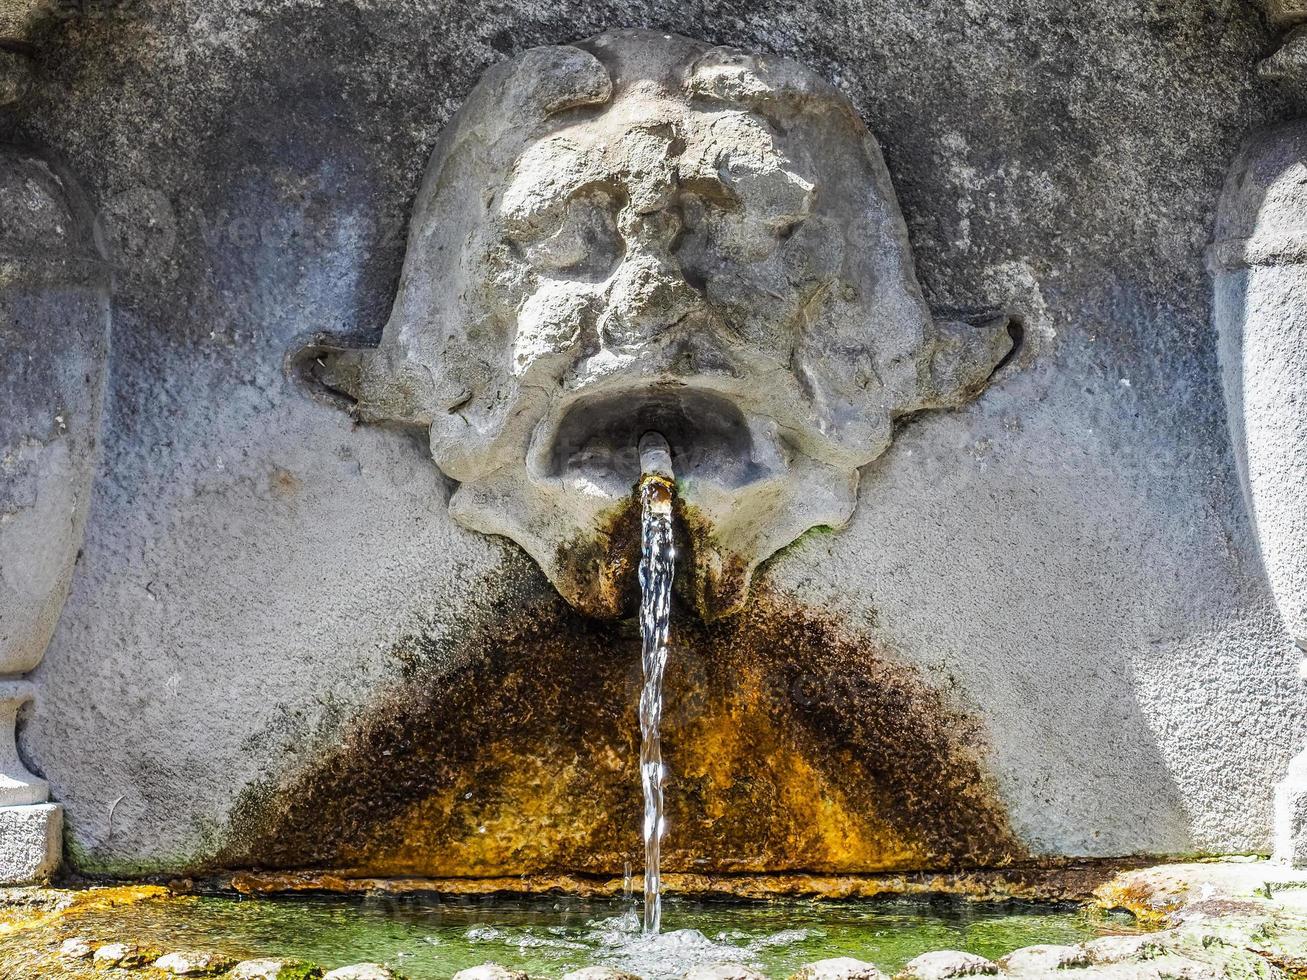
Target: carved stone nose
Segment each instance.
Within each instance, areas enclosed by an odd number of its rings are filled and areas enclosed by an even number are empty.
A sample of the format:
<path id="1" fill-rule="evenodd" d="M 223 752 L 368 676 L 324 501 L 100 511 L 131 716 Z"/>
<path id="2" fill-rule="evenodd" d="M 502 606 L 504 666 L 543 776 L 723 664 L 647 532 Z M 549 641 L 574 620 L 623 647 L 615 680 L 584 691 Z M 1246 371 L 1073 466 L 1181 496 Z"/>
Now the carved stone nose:
<path id="1" fill-rule="evenodd" d="M 672 250 L 681 227 L 679 214 L 672 208 L 651 214 L 634 216 L 622 222 L 628 250 L 609 283 L 607 310 L 600 323 L 604 346 L 610 349 L 623 349 L 655 341 L 702 304 L 702 294 L 687 279 Z"/>

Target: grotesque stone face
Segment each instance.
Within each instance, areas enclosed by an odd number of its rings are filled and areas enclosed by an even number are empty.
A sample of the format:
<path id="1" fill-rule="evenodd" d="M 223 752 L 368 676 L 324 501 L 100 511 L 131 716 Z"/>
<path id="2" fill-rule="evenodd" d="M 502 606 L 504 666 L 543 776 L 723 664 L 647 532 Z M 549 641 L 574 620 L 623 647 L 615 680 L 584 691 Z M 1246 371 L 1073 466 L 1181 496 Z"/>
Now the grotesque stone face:
<path id="1" fill-rule="evenodd" d="M 858 469 L 886 450 L 896 416 L 960 403 L 978 392 L 1012 344 L 1003 320 L 980 326 L 932 321 L 915 280 L 903 223 L 877 146 L 848 101 L 813 73 L 785 59 L 751 55 L 651 32 L 621 31 L 570 46 L 534 49 L 488 72 L 441 137 L 417 201 L 399 293 L 378 349 L 354 349 L 316 337 L 299 361 L 365 421 L 426 427 L 434 461 L 460 485 L 450 509 L 464 526 L 512 538 L 528 551 L 568 600 L 586 612 L 612 615 L 624 610 L 633 578 L 635 537 L 626 530 L 641 434 L 656 429 L 671 445 L 691 567 L 681 584 L 707 618 L 739 608 L 756 565 L 812 527 L 843 525 L 855 506 Z"/>

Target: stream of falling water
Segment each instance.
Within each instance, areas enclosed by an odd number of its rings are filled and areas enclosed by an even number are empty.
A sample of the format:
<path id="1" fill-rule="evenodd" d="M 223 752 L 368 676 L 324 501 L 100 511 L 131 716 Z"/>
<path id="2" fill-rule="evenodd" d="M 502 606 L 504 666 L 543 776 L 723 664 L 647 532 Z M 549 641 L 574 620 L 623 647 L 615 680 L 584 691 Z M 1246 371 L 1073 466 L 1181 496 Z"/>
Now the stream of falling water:
<path id="1" fill-rule="evenodd" d="M 661 925 L 660 864 L 660 845 L 665 827 L 663 786 L 664 776 L 660 739 L 663 677 L 668 655 L 670 603 L 675 553 L 672 534 L 672 483 L 663 474 L 651 475 L 647 469 L 641 485 L 642 525 L 642 546 L 639 575 L 642 594 L 640 612 L 644 680 L 639 705 L 641 736 L 640 762 L 644 803 L 643 836 L 645 849 L 643 930 L 647 934 L 658 934 Z"/>

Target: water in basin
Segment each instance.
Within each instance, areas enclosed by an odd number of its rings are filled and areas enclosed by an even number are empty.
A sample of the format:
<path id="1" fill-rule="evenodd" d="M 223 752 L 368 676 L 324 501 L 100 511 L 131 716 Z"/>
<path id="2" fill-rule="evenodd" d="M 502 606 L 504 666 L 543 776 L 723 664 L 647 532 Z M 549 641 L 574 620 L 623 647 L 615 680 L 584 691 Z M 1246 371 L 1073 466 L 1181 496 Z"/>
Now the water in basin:
<path id="1" fill-rule="evenodd" d="M 497 899 L 440 900 L 414 897 L 257 899 L 191 897 L 141 901 L 131 906 L 62 926 L 97 942 L 130 937 L 160 949 L 203 948 L 242 958 L 267 956 L 304 958 L 330 968 L 361 961 L 384 962 L 413 980 L 443 980 L 463 968 L 493 961 L 538 977 L 554 977 L 586 965 L 607 965 L 627 970 L 649 980 L 681 977 L 691 966 L 730 962 L 746 963 L 775 978 L 784 978 L 804 963 L 833 956 L 855 956 L 893 972 L 922 952 L 948 947 L 996 958 L 1018 947 L 1040 943 L 1077 943 L 1100 935 L 1138 931 L 1133 919 L 1064 906 L 965 903 L 959 900 L 926 901 L 717 903 L 667 899 L 661 935 L 643 934 L 639 901 L 559 899 L 520 901 Z"/>

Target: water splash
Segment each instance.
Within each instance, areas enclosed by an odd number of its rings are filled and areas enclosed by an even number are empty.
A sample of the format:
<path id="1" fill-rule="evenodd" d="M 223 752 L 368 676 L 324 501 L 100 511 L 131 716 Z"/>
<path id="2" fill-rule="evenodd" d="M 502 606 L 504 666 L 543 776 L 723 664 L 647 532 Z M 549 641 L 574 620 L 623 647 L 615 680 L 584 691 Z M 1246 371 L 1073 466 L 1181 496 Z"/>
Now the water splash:
<path id="1" fill-rule="evenodd" d="M 674 570 L 675 549 L 673 544 L 671 464 L 666 442 L 659 436 L 651 434 L 641 440 L 640 451 L 643 474 L 640 487 L 642 511 L 642 545 L 639 576 L 642 593 L 640 615 L 642 639 L 643 683 L 639 707 L 641 735 L 640 763 L 644 804 L 643 835 L 645 849 L 643 933 L 658 934 L 661 924 L 660 844 L 665 830 L 663 786 L 665 773 L 661 752 L 660 734 L 663 677 L 667 660 L 671 593 Z"/>

